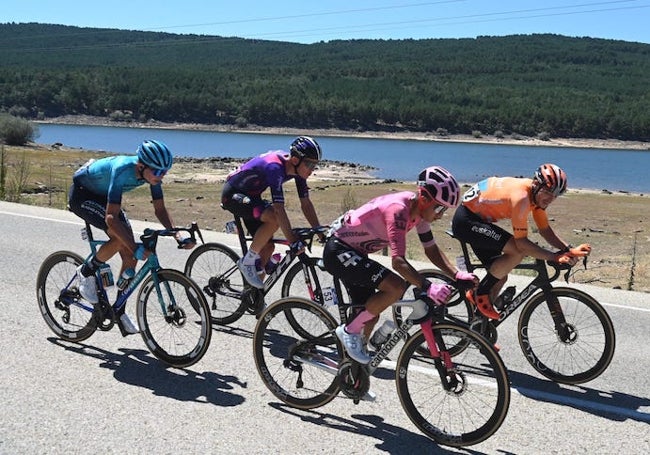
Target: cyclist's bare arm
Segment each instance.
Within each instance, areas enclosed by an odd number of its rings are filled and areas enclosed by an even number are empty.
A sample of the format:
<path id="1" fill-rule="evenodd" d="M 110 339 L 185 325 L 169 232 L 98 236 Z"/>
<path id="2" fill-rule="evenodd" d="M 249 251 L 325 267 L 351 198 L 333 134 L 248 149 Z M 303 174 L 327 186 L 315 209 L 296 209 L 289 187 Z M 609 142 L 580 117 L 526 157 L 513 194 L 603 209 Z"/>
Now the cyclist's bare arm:
<path id="1" fill-rule="evenodd" d="M 314 206 L 310 198 L 306 197 L 307 198 L 300 198 L 301 209 L 306 219 L 311 227 L 316 227 L 320 226 L 319 220 Z"/>
<path id="2" fill-rule="evenodd" d="M 544 260 L 549 261 L 557 261 L 558 257 L 558 253 L 543 248 L 536 244 L 526 237 L 521 237 L 519 238 L 513 238 L 513 239 L 518 250 L 525 255 Z"/>
<path id="3" fill-rule="evenodd" d="M 457 271 L 455 267 L 449 260 L 446 256 L 439 248 L 437 244 L 435 244 L 424 248 L 425 254 L 430 261 L 435 265 L 446 275 L 451 278 L 454 278 Z"/>
<path id="4" fill-rule="evenodd" d="M 564 249 L 569 245 L 560 238 L 559 238 L 552 228 L 548 226 L 548 228 L 539 230 L 540 235 L 552 246 L 560 250 Z"/>
<path id="5" fill-rule="evenodd" d="M 163 199 L 157 199 L 153 200 L 154 212 L 157 218 L 162 225 L 167 229 L 173 229 L 174 223 L 169 212 L 166 207 Z M 183 242 L 182 247 L 186 249 L 190 249 L 194 247 L 196 243 L 186 242 L 188 243 Z M 179 232 L 175 234 L 175 239 L 180 243 L 183 239 L 183 234 Z"/>
<path id="6" fill-rule="evenodd" d="M 421 288 L 425 287 L 425 280 L 415 268 L 402 256 L 394 256 L 391 262 L 391 266 L 398 274 L 412 285 L 416 287 Z"/>

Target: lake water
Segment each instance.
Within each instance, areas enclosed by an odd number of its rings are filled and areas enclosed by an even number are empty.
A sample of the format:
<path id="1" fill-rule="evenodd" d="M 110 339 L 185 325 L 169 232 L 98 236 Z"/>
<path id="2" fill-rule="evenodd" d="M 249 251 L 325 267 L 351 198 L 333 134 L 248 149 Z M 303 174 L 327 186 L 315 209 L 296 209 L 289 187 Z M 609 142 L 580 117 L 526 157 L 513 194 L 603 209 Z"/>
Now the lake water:
<path id="1" fill-rule="evenodd" d="M 351 162 L 377 167 L 376 177 L 408 181 L 413 181 L 422 168 L 432 165 L 440 165 L 451 171 L 460 182 L 472 183 L 491 175 L 529 176 L 539 164 L 546 162 L 556 163 L 568 173 L 570 187 L 588 189 L 650 193 L 650 179 L 646 178 L 650 167 L 650 152 L 644 151 L 482 144 L 432 142 L 427 141 L 355 138 L 316 137 L 323 150 L 325 159 Z M 48 144 L 59 142 L 71 147 L 120 153 L 134 153 L 137 145 L 145 139 L 156 139 L 165 142 L 176 156 L 203 158 L 210 157 L 248 158 L 272 149 L 287 149 L 295 136 L 247 133 L 231 133 L 142 128 L 38 124 L 40 134 L 35 141 Z"/>

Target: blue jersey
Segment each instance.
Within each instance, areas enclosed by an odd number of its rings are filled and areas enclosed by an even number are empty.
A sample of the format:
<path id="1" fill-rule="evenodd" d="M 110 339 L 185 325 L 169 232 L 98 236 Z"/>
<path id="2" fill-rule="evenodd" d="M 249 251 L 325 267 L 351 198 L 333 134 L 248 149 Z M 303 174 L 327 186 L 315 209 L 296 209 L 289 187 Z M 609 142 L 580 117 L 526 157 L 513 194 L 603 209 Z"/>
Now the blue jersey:
<path id="1" fill-rule="evenodd" d="M 91 160 L 75 172 L 73 179 L 75 185 L 80 186 L 95 194 L 107 197 L 108 203 L 121 204 L 122 194 L 147 183 L 145 179 L 139 179 L 136 174 L 136 164 L 138 160 L 137 154 L 104 158 L 96 161 Z M 150 186 L 152 198 L 155 200 L 163 198 L 163 192 L 160 184 Z"/>
<path id="2" fill-rule="evenodd" d="M 281 150 L 279 151 L 271 151 L 254 158 L 247 162 L 227 177 L 227 182 L 240 193 L 252 196 L 259 196 L 268 188 L 270 188 L 272 203 L 284 203 L 284 195 L 282 187 L 283 183 L 291 179 L 295 179 L 299 199 L 308 197 L 308 187 L 305 179 L 296 175 L 287 175 L 285 168 L 285 163 L 291 157 Z"/>

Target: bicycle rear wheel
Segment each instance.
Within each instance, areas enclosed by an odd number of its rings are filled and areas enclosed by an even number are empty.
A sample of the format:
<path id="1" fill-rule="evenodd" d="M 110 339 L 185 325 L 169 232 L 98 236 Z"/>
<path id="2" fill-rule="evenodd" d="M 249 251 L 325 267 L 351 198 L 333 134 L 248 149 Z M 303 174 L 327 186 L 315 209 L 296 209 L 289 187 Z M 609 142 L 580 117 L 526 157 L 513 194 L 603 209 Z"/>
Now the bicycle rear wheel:
<path id="1" fill-rule="evenodd" d="M 337 323 L 323 308 L 311 301 L 296 297 L 288 297 L 277 301 L 265 309 L 258 320 L 253 337 L 255 363 L 259 374 L 266 387 L 279 399 L 290 406 L 302 409 L 310 409 L 322 406 L 331 401 L 339 393 L 338 368 L 342 358 L 342 348 L 338 339 L 333 333 Z M 306 339 L 296 332 L 293 325 L 286 317 L 290 313 L 309 334 L 320 334 Z"/>
<path id="2" fill-rule="evenodd" d="M 222 325 L 227 325 L 239 320 L 246 311 L 246 304 L 241 297 L 244 289 L 244 279 L 237 266 L 239 256 L 231 249 L 224 245 L 216 243 L 206 243 L 196 248 L 188 258 L 185 265 L 185 274 L 193 280 L 201 288 L 210 307 L 213 322 Z"/>
<path id="3" fill-rule="evenodd" d="M 544 293 L 538 293 L 523 307 L 518 326 L 519 342 L 524 355 L 533 368 L 552 381 L 565 384 L 579 384 L 590 381 L 600 375 L 609 365 L 613 357 L 615 348 L 615 334 L 612 322 L 604 308 L 591 296 L 577 289 L 565 287 L 554 287 L 551 292 L 558 300 L 567 324 L 559 333 L 556 329 Z"/>
<path id="4" fill-rule="evenodd" d="M 83 300 L 79 293 L 75 280 L 76 268 L 83 263 L 83 259 L 75 253 L 67 251 L 60 251 L 52 254 L 46 258 L 38 271 L 36 289 L 39 309 L 47 325 L 56 335 L 65 340 L 75 342 L 80 342 L 88 338 L 97 330 L 93 317 L 93 305 Z"/>
<path id="5" fill-rule="evenodd" d="M 421 329 L 409 339 L 401 351 L 397 363 L 396 385 L 401 403 L 410 420 L 428 437 L 438 443 L 453 446 L 468 446 L 484 441 L 498 430 L 507 415 L 510 401 L 510 391 L 507 371 L 499 355 L 485 339 L 468 329 L 454 324 L 442 323 L 433 326 L 436 340 L 442 340 L 446 346 L 465 345 L 465 349 L 453 358 L 453 369 L 446 370 L 446 378 L 456 377 L 459 383 L 450 388 L 445 388 L 439 372 L 431 355 L 421 355 L 421 348 L 427 345 Z"/>
<path id="6" fill-rule="evenodd" d="M 138 294 L 137 315 L 142 337 L 152 354 L 167 364 L 177 367 L 187 367 L 199 361 L 207 351 L 211 339 L 212 329 L 209 307 L 199 287 L 190 279 L 177 270 L 163 269 L 157 271 L 158 287 L 151 274 L 143 283 Z"/>

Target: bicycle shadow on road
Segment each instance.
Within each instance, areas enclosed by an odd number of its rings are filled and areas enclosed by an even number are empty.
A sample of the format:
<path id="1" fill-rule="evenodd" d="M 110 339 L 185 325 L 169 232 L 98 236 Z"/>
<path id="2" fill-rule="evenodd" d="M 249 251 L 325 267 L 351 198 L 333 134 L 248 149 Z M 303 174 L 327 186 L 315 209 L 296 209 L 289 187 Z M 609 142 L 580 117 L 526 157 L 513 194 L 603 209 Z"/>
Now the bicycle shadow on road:
<path id="1" fill-rule="evenodd" d="M 650 407 L 650 398 L 631 395 L 614 391 L 607 391 L 586 387 L 582 385 L 561 385 L 546 379 L 539 378 L 515 371 L 509 369 L 509 374 L 512 388 L 517 390 L 523 396 L 540 401 L 562 405 L 569 405 L 573 408 L 612 420 L 622 422 L 628 419 L 650 423 L 650 413 L 639 411 L 643 407 Z"/>
<path id="2" fill-rule="evenodd" d="M 296 409 L 279 402 L 271 402 L 270 406 L 288 415 L 296 417 L 303 421 L 335 430 L 348 432 L 352 434 L 371 437 L 381 441 L 373 447 L 389 453 L 418 453 L 457 454 L 458 450 L 448 450 L 423 435 L 385 422 L 384 418 L 376 415 L 360 414 L 352 414 L 350 419 L 313 410 L 302 410 Z"/>
<path id="3" fill-rule="evenodd" d="M 212 404 L 224 407 L 238 406 L 245 401 L 244 396 L 231 392 L 237 386 L 245 389 L 248 385 L 235 377 L 222 375 L 212 372 L 197 373 L 187 369 L 180 369 L 169 367 L 154 357 L 147 350 L 120 348 L 121 353 L 112 352 L 90 345 L 78 343 L 69 343 L 58 338 L 50 337 L 48 341 L 63 348 L 68 351 L 94 358 L 100 361 L 99 367 L 114 370 L 114 378 L 123 383 L 144 388 L 150 389 L 154 395 L 171 398 L 182 401 Z"/>

